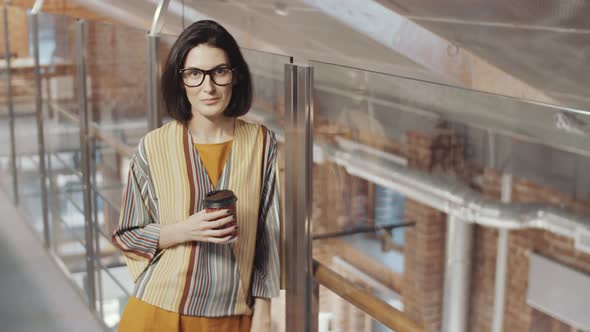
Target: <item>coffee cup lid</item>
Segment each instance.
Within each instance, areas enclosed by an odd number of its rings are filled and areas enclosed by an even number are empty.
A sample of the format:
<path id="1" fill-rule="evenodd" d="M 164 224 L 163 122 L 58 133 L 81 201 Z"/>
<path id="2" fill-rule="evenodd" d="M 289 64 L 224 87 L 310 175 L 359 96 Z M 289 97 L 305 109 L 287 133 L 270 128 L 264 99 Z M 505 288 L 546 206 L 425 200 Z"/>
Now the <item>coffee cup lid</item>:
<path id="1" fill-rule="evenodd" d="M 237 200 L 237 198 L 233 192 L 233 191 L 225 189 L 226 190 L 215 190 L 210 192 L 206 194 L 204 201 L 205 208 L 221 208 L 233 205 Z"/>

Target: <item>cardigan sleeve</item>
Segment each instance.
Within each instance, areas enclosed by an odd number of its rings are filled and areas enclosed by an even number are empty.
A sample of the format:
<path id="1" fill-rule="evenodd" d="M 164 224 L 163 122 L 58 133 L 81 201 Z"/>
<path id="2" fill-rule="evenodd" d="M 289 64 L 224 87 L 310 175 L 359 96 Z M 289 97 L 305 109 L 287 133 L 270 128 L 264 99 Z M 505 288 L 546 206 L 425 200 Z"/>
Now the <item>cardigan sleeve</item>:
<path id="1" fill-rule="evenodd" d="M 281 215 L 279 199 L 277 156 L 277 145 L 275 137 L 273 133 L 268 131 L 267 139 L 268 143 L 267 155 L 264 163 L 265 173 L 261 196 L 261 203 L 258 222 L 256 244 L 252 280 L 251 295 L 254 297 L 271 298 L 279 295 L 280 281 L 280 271 L 279 250 L 280 224 L 279 219 Z"/>
<path id="2" fill-rule="evenodd" d="M 130 271 L 134 280 L 137 280 L 141 274 L 154 258 L 158 252 L 157 248 L 159 241 L 161 224 L 155 222 L 156 208 L 153 197 L 153 189 L 147 170 L 147 164 L 142 156 L 140 148 L 132 157 L 129 167 L 127 186 L 122 201 L 118 225 L 112 236 L 112 241 L 115 246 L 121 250 L 125 257 Z"/>

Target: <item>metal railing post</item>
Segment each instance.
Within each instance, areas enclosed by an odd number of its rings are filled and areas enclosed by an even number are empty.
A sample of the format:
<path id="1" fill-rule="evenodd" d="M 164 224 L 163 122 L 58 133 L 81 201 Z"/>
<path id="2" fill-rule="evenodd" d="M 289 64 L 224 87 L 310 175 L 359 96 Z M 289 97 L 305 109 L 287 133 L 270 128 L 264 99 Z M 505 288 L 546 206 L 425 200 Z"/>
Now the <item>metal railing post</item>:
<path id="1" fill-rule="evenodd" d="M 161 108 L 160 85 L 160 33 L 164 23 L 164 18 L 163 13 L 165 13 L 169 4 L 169 0 L 161 0 L 158 5 L 155 12 L 150 30 L 146 38 L 148 46 L 147 55 L 147 71 L 148 75 L 147 84 L 148 110 L 148 129 L 152 130 L 160 127 L 162 123 Z"/>
<path id="2" fill-rule="evenodd" d="M 4 52 L 6 67 L 6 85 L 7 105 L 9 116 L 9 125 L 11 156 L 11 168 L 14 205 L 19 205 L 19 199 L 18 182 L 16 160 L 16 150 L 15 127 L 15 119 L 13 99 L 11 68 L 10 40 L 8 16 L 8 2 L 4 0 L 3 5 Z"/>
<path id="3" fill-rule="evenodd" d="M 97 165 L 97 148 L 98 144 L 96 136 L 93 131 L 89 140 L 89 150 L 91 175 L 92 173 L 90 191 L 92 195 L 92 214 L 93 220 L 92 224 L 96 227 L 93 231 L 94 233 L 94 241 L 96 257 L 95 264 L 96 274 L 97 276 L 96 283 L 98 295 L 98 311 L 102 320 L 104 320 L 104 305 L 102 275 L 100 260 L 101 256 L 100 237 L 100 228 L 98 214 L 98 196 L 97 192 L 99 187 L 97 181 L 97 174 L 98 170 Z"/>
<path id="4" fill-rule="evenodd" d="M 147 56 L 147 74 L 148 72 L 147 85 L 148 111 L 148 130 L 152 130 L 158 128 L 162 125 L 160 89 L 160 57 L 159 53 L 160 43 L 160 36 L 148 34 L 147 39 L 148 52 Z"/>
<path id="5" fill-rule="evenodd" d="M 290 261 L 285 264 L 286 280 L 286 332 L 292 332 L 309 331 L 313 332 L 317 330 L 317 299 L 314 295 L 313 269 L 311 228 L 313 143 L 312 139 L 313 117 L 312 103 L 313 83 L 313 68 L 309 67 L 285 64 L 285 104 L 287 120 L 285 135 L 285 164 L 289 166 L 285 167 L 285 218 L 285 233 L 290 235 L 285 239 L 285 255 Z"/>
<path id="6" fill-rule="evenodd" d="M 86 41 L 86 37 L 85 33 L 86 27 L 85 21 L 81 20 L 76 23 L 76 43 L 77 77 L 78 101 L 80 128 L 81 162 L 83 201 L 85 224 L 86 266 L 87 277 L 86 275 L 89 305 L 92 310 L 96 311 L 95 269 L 94 235 L 93 237 L 94 228 L 92 214 L 91 188 L 90 181 L 91 176 L 90 172 L 89 129 L 89 118 L 87 106 L 86 67 L 85 49 Z"/>
<path id="7" fill-rule="evenodd" d="M 36 113 L 39 165 L 41 193 L 41 198 L 43 225 L 44 245 L 47 249 L 51 247 L 48 207 L 47 172 L 46 170 L 45 151 L 44 128 L 43 110 L 42 89 L 42 84 L 39 49 L 39 36 L 38 13 L 32 10 L 29 14 L 31 22 L 33 45 L 33 50 L 35 70 L 35 101 Z"/>

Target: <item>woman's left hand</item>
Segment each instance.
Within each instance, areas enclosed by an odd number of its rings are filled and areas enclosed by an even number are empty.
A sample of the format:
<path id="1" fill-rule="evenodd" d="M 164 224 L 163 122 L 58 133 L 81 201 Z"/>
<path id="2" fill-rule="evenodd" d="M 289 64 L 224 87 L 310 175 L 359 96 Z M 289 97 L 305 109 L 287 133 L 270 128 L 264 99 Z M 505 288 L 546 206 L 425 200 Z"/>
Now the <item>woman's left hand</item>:
<path id="1" fill-rule="evenodd" d="M 271 320 L 270 299 L 262 298 L 255 298 L 254 309 L 252 317 L 251 332 L 271 332 Z"/>

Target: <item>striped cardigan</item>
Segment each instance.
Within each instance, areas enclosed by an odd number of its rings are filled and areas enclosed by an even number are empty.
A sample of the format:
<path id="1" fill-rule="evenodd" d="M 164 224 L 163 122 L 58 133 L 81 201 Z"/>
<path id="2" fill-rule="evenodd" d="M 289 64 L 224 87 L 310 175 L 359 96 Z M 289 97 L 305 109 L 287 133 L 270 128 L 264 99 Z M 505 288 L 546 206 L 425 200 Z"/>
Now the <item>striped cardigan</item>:
<path id="1" fill-rule="evenodd" d="M 233 145 L 216 189 L 232 189 L 237 195 L 238 240 L 230 244 L 216 244 L 201 242 L 188 242 L 163 250 L 157 250 L 161 225 L 181 222 L 202 209 L 202 201 L 206 193 L 214 189 L 199 156 L 187 127 L 175 120 L 149 133 L 141 141 L 130 162 L 127 188 L 123 199 L 118 228 L 113 232 L 112 241 L 124 254 L 129 269 L 135 281 L 134 296 L 155 306 L 184 315 L 210 317 L 250 314 L 254 297 L 277 297 L 279 290 L 279 205 L 276 169 L 277 145 L 274 134 L 264 127 L 237 120 Z"/>

